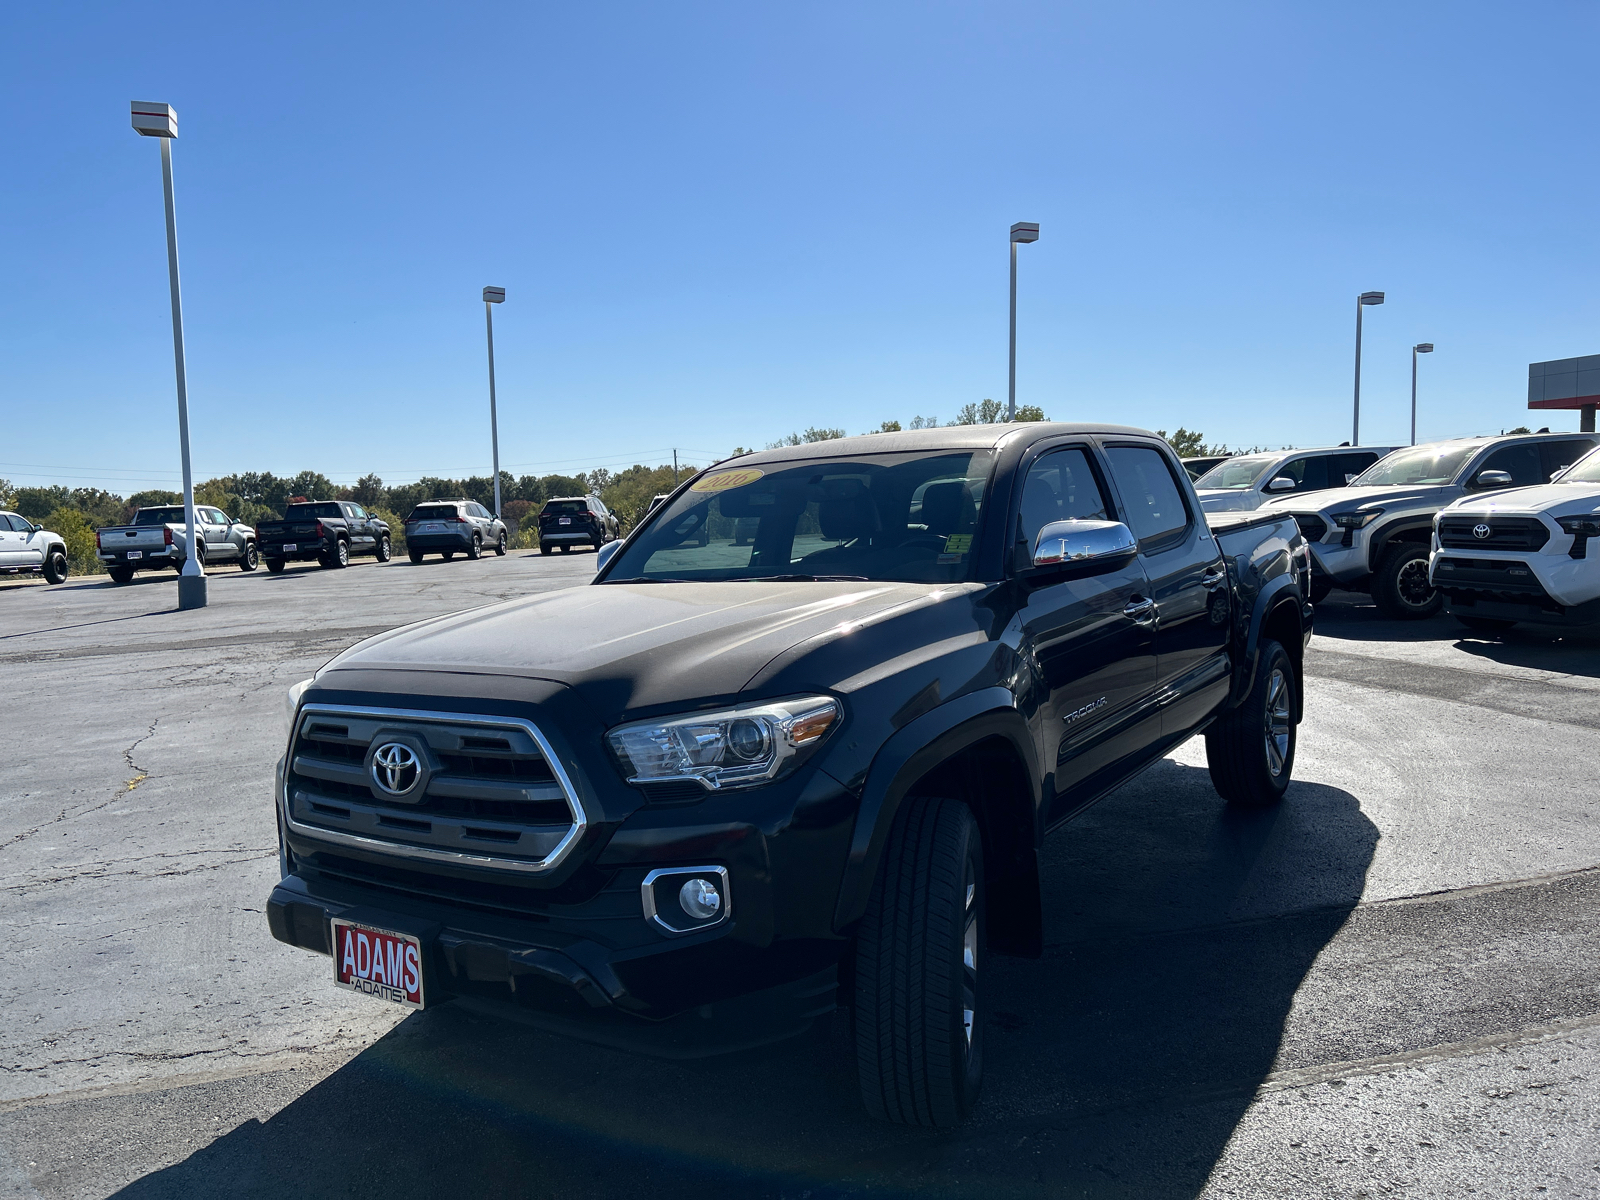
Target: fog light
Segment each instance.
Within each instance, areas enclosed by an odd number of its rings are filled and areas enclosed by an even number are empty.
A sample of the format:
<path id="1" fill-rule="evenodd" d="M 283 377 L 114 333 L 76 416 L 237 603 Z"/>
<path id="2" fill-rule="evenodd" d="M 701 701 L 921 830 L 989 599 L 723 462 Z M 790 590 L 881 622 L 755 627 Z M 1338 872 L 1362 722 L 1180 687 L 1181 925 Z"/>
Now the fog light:
<path id="1" fill-rule="evenodd" d="M 722 901 L 716 885 L 709 880 L 696 877 L 685 882 L 679 892 L 679 903 L 686 914 L 697 920 L 708 920 L 716 916 L 721 909 Z"/>

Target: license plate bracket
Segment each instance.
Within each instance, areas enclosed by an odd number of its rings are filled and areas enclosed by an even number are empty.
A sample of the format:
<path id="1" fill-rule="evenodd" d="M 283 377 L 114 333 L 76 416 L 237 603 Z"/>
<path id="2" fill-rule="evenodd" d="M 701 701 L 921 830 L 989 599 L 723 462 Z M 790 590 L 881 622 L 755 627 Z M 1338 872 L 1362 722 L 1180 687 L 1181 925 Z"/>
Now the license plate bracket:
<path id="1" fill-rule="evenodd" d="M 414 935 L 336 916 L 330 920 L 336 986 L 366 994 L 413 1009 L 425 1007 L 425 973 L 421 939 Z"/>
<path id="2" fill-rule="evenodd" d="M 132 550 L 127 552 L 126 556 L 129 560 L 142 559 L 143 557 L 143 552 L 138 550 Z"/>

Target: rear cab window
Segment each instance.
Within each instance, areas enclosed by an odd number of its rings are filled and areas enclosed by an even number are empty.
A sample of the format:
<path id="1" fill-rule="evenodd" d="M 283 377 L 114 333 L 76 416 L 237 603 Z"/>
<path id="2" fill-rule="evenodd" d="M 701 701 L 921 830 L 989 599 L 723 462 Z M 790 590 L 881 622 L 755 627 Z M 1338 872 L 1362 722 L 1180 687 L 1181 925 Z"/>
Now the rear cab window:
<path id="1" fill-rule="evenodd" d="M 1157 450 L 1146 446 L 1113 445 L 1106 447 L 1106 453 L 1128 525 L 1138 541 L 1141 553 L 1157 551 L 1178 543 L 1189 526 L 1190 514 L 1167 458 Z"/>

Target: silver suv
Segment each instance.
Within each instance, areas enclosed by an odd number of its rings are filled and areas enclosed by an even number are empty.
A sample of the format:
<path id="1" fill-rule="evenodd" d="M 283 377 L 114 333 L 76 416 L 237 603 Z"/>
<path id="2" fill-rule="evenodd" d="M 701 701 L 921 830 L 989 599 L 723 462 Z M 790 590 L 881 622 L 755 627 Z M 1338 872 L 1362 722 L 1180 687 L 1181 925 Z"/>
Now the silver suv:
<path id="1" fill-rule="evenodd" d="M 427 553 L 438 553 L 448 562 L 459 552 L 471 559 L 479 559 L 485 549 L 493 549 L 497 555 L 506 555 L 508 544 L 507 526 L 480 504 L 466 499 L 432 500 L 417 505 L 404 521 L 407 552 L 412 563 L 420 563 Z"/>
<path id="2" fill-rule="evenodd" d="M 1221 461 L 1194 482 L 1203 510 L 1210 512 L 1254 510 L 1273 498 L 1344 487 L 1393 450 L 1393 446 L 1355 447 L 1346 446 L 1293 450 L 1234 456 Z"/>

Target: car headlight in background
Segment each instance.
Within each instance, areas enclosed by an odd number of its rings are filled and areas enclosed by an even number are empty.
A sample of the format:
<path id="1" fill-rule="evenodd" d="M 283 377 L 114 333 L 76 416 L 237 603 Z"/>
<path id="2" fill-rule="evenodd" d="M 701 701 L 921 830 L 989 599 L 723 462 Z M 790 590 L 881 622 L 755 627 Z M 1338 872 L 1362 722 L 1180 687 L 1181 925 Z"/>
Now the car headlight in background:
<path id="1" fill-rule="evenodd" d="M 285 699 L 285 711 L 284 718 L 286 739 L 292 734 L 295 716 L 302 697 L 314 680 L 306 679 L 292 685 L 287 691 Z"/>
<path id="2" fill-rule="evenodd" d="M 606 737 L 629 783 L 640 784 L 693 779 L 710 791 L 756 786 L 775 780 L 795 769 L 819 746 L 841 716 L 840 702 L 828 696 L 805 696 L 703 713 L 631 723 L 611 730 Z"/>
<path id="3" fill-rule="evenodd" d="M 1334 525 L 1342 529 L 1351 530 L 1363 528 L 1377 518 L 1384 511 L 1380 508 L 1374 508 L 1336 514 L 1332 514 L 1331 519 Z"/>

